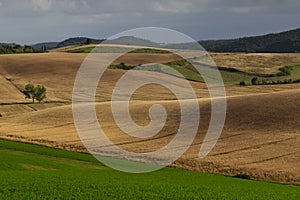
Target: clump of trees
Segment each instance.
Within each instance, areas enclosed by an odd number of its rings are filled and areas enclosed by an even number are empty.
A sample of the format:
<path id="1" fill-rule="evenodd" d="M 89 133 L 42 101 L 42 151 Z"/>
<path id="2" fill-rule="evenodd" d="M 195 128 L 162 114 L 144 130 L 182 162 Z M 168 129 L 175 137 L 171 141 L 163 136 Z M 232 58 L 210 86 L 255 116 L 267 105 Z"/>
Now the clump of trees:
<path id="1" fill-rule="evenodd" d="M 257 82 L 257 85 L 268 85 L 283 84 L 287 84 L 300 83 L 300 79 L 290 79 L 278 80 L 274 80 L 262 79 L 262 80 Z"/>
<path id="2" fill-rule="evenodd" d="M 260 79 L 259 81 L 259 79 L 255 77 L 253 78 L 252 78 L 250 86 L 251 85 L 270 85 L 285 84 L 289 84 L 300 83 L 300 79 L 290 79 L 278 80 L 264 79 Z M 242 81 L 237 85 L 242 86 L 247 86 L 246 82 L 244 81 Z"/>
<path id="3" fill-rule="evenodd" d="M 25 96 L 25 98 L 32 99 L 33 104 L 35 101 L 36 100 L 40 103 L 44 101 L 46 98 L 46 88 L 42 85 L 38 85 L 36 86 L 30 83 L 26 85 L 24 90 L 23 93 Z"/>
<path id="4" fill-rule="evenodd" d="M 250 86 L 251 85 L 266 85 L 283 84 L 287 84 L 300 83 L 300 79 L 290 79 L 292 78 L 283 79 L 281 78 L 277 80 L 274 80 L 275 76 L 276 77 L 290 76 L 292 71 L 294 67 L 293 65 L 290 65 L 286 66 L 279 68 L 279 72 L 274 74 L 267 75 L 261 76 L 257 75 L 258 77 L 254 77 L 251 80 Z M 247 85 L 244 80 L 239 83 L 240 86 L 245 86 Z M 257 79 L 259 77 L 264 77 L 264 78 Z"/>
<path id="5" fill-rule="evenodd" d="M 25 53 L 38 53 L 43 52 L 42 50 L 38 50 L 34 48 L 33 47 L 28 45 L 22 46 L 18 44 L 0 44 L 0 54 L 8 54 Z"/>

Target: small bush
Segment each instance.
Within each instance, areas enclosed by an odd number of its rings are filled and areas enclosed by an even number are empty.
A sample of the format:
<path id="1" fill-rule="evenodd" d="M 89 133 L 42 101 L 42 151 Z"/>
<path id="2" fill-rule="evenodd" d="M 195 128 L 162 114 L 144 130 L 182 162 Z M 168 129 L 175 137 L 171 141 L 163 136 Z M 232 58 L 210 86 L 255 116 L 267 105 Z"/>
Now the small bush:
<path id="1" fill-rule="evenodd" d="M 252 85 L 257 85 L 258 81 L 257 77 L 254 77 L 254 79 L 253 77 L 251 81 Z"/>
<path id="2" fill-rule="evenodd" d="M 238 84 L 241 86 L 246 86 L 246 85 L 245 81 L 242 81 Z"/>
<path id="3" fill-rule="evenodd" d="M 294 68 L 291 66 L 284 66 L 286 67 L 279 68 L 280 73 L 279 71 L 276 75 L 277 76 L 287 76 L 291 75 L 291 70 Z"/>

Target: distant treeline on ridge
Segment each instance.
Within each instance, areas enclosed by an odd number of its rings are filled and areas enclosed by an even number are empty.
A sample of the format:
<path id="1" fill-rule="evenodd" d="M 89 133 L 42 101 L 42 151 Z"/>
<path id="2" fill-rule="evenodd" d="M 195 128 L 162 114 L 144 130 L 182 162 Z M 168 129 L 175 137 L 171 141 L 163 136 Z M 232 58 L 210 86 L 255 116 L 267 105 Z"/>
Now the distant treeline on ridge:
<path id="1" fill-rule="evenodd" d="M 293 53 L 300 52 L 300 28 L 298 29 L 292 30 L 279 33 L 274 33 L 261 36 L 257 36 L 240 38 L 236 39 L 218 40 L 203 40 L 198 42 L 208 51 L 211 52 L 236 52 L 259 53 Z M 7 53 L 26 53 L 43 52 L 51 49 L 68 46 L 74 45 L 97 44 L 103 43 L 110 44 L 119 44 L 132 45 L 154 47 L 168 48 L 173 49 L 180 49 L 188 47 L 191 47 L 191 45 L 187 43 L 168 44 L 164 44 L 156 43 L 152 41 L 145 39 L 138 38 L 131 36 L 126 36 L 118 38 L 112 40 L 96 39 L 85 37 L 78 37 L 70 38 L 60 42 L 47 42 L 35 44 L 31 46 L 27 45 L 23 46 L 16 44 L 0 44 L 0 54 Z"/>

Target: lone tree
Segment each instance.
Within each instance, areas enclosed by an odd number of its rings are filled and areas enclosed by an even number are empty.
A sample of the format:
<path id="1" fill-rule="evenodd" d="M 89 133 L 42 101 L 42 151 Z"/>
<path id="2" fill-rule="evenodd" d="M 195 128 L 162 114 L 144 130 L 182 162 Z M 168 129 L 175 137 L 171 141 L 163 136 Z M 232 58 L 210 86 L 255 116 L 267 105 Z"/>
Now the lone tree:
<path id="1" fill-rule="evenodd" d="M 39 85 L 35 86 L 34 85 L 29 83 L 25 87 L 25 91 L 24 89 L 23 93 L 25 96 L 25 98 L 28 98 L 32 99 L 33 104 L 34 103 L 36 99 L 39 103 L 42 102 L 46 97 L 46 88 L 42 85 L 43 86 Z"/>

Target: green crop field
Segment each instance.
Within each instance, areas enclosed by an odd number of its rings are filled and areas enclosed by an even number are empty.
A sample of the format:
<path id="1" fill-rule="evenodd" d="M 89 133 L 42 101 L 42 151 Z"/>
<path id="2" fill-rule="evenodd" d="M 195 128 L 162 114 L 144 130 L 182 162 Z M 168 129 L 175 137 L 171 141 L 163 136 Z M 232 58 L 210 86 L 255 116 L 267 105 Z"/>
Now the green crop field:
<path id="1" fill-rule="evenodd" d="M 251 79 L 258 76 L 258 80 L 272 81 L 276 82 L 280 80 L 281 81 L 288 80 L 286 79 L 291 79 L 295 80 L 300 79 L 300 65 L 298 64 L 296 65 L 289 65 L 290 69 L 290 74 L 279 76 L 276 74 L 269 74 L 251 73 L 242 71 L 235 68 L 230 68 L 226 67 L 218 66 L 219 71 L 224 83 L 231 85 L 236 85 L 243 81 L 250 85 L 251 83 Z M 166 65 L 177 71 L 184 77 L 190 80 L 204 82 L 203 77 L 199 73 L 188 61 L 184 60 L 177 60 L 179 61 L 174 61 L 166 63 L 160 64 L 151 65 L 140 67 L 131 66 L 129 69 L 137 69 L 149 71 L 153 71 L 170 74 L 174 74 L 173 72 L 168 69 L 169 68 L 163 65 Z M 213 70 L 216 70 L 217 68 L 211 68 L 206 66 L 198 65 L 202 69 L 201 73 L 204 73 L 205 76 L 209 77 Z M 196 66 L 199 64 L 195 63 L 192 65 Z M 110 68 L 117 68 L 115 65 Z"/>
<path id="2" fill-rule="evenodd" d="M 3 140 L 0 140 L 0 153 L 1 157 L 0 174 L 0 199 L 299 199 L 300 193 L 300 187 L 295 186 L 278 184 L 213 175 L 168 168 L 154 172 L 143 174 L 134 174 L 119 172 L 106 167 L 102 165 L 90 155 L 28 144 Z"/>

